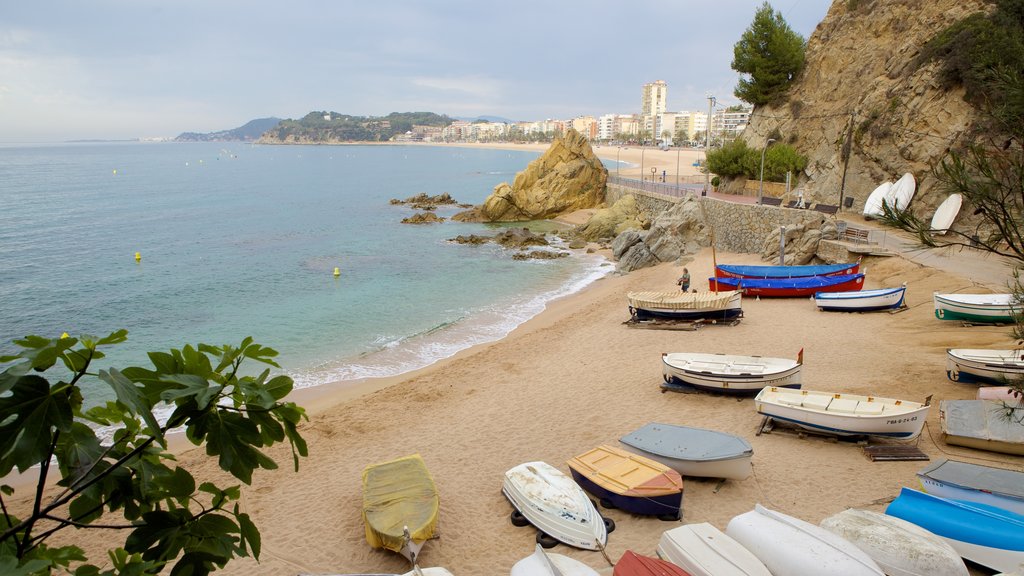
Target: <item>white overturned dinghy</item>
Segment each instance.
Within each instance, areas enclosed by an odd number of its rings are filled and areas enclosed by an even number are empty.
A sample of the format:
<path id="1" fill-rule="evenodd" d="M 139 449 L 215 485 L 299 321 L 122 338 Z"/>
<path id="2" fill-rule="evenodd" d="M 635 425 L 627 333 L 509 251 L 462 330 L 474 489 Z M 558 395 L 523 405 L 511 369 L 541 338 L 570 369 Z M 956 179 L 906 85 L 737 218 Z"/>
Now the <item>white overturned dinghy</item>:
<path id="1" fill-rule="evenodd" d="M 515 508 L 538 530 L 559 541 L 574 547 L 591 550 L 601 550 L 606 546 L 607 532 L 604 520 L 584 491 L 567 475 L 545 462 L 536 461 L 521 464 L 507 471 L 503 482 L 502 491 Z"/>
<path id="2" fill-rule="evenodd" d="M 658 557 L 679 566 L 693 576 L 772 576 L 768 568 L 752 553 L 739 543 L 709 523 L 699 523 L 686 525 L 666 531 L 661 536 L 657 549 Z"/>
<path id="3" fill-rule="evenodd" d="M 766 386 L 800 388 L 803 353 L 802 349 L 795 360 L 786 358 L 685 352 L 679 353 L 662 353 L 664 388 L 673 389 L 694 388 L 706 391 L 733 394 L 755 394 Z"/>
<path id="4" fill-rule="evenodd" d="M 545 552 L 542 547 L 538 544 L 533 554 L 517 562 L 511 569 L 510 576 L 600 576 L 597 571 L 581 562 L 563 555 Z"/>
<path id="5" fill-rule="evenodd" d="M 744 480 L 752 474 L 751 460 L 753 452 L 751 445 L 741 437 L 713 430 L 659 423 L 650 423 L 621 437 L 620 441 L 628 450 L 657 461 L 675 470 L 685 477 L 690 476 Z"/>
<path id="6" fill-rule="evenodd" d="M 849 509 L 821 520 L 820 526 L 851 542 L 870 556 L 888 576 L 969 576 L 969 572 L 958 552 L 943 539 L 916 525 L 896 517 L 867 510 Z"/>
<path id="7" fill-rule="evenodd" d="M 847 540 L 825 529 L 788 515 L 767 509 L 758 504 L 754 510 L 734 517 L 727 526 L 725 533 L 746 548 L 760 560 L 772 574 L 790 576 L 819 576 L 825 574 L 849 576 L 884 576 L 883 571 L 869 555 Z"/>
<path id="8" fill-rule="evenodd" d="M 763 389 L 755 398 L 755 408 L 762 415 L 816 432 L 839 436 L 873 436 L 907 440 L 916 438 L 921 433 L 930 404 L 887 398 L 852 394 L 805 390 L 797 391 L 772 387 Z"/>

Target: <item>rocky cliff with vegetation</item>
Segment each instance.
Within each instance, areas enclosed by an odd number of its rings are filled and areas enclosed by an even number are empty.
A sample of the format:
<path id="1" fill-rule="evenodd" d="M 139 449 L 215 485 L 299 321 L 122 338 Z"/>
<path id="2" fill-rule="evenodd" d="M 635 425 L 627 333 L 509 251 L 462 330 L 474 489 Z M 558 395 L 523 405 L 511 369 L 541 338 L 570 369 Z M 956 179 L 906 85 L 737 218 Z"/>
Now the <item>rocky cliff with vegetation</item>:
<path id="1" fill-rule="evenodd" d="M 602 162 L 594 153 L 587 139 L 576 131 L 571 129 L 562 137 L 556 138 L 546 152 L 527 166 L 525 170 L 517 174 L 512 184 L 500 183 L 479 209 L 482 220 L 497 222 L 538 220 L 550 218 L 576 210 L 596 207 L 603 204 L 608 173 Z"/>
<path id="2" fill-rule="evenodd" d="M 991 9 L 990 4 L 976 0 L 935 0 L 930 2 L 897 0 L 836 0 L 808 41 L 805 66 L 788 93 L 767 105 L 756 107 L 743 137 L 751 147 L 762 148 L 770 137 L 793 146 L 810 159 L 799 180 L 806 201 L 837 205 L 841 194 L 854 199 L 851 209 L 860 212 L 869 193 L 885 180 L 895 180 L 908 171 L 918 179 L 918 193 L 910 207 L 916 212 L 930 215 L 945 196 L 929 172 L 951 148 L 963 144 L 976 118 L 976 110 L 965 101 L 963 88 L 946 89 L 940 78 L 939 63 L 920 58 L 927 43 L 944 29 L 974 13 Z"/>

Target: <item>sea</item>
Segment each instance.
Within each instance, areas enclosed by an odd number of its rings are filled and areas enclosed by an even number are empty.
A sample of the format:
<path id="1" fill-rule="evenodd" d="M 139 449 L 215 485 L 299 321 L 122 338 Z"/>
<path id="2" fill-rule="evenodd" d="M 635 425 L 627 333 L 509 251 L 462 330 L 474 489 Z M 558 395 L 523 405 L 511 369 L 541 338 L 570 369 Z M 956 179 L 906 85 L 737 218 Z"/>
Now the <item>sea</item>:
<path id="1" fill-rule="evenodd" d="M 549 301 L 578 291 L 611 271 L 604 258 L 576 251 L 566 259 L 514 261 L 514 251 L 495 245 L 460 245 L 449 240 L 461 234 L 493 235 L 506 225 L 447 222 L 430 225 L 401 224 L 415 210 L 389 201 L 447 192 L 460 203 L 480 204 L 499 182 L 510 182 L 539 152 L 413 145 L 263 146 L 239 143 L 130 143 L 0 145 L 0 356 L 16 351 L 13 341 L 28 335 L 104 335 L 127 328 L 128 342 L 108 348 L 94 369 L 149 364 L 147 353 L 203 343 L 238 345 L 246 336 L 279 352 L 277 361 L 299 388 L 397 375 L 430 365 L 476 344 L 497 340 L 543 310 Z M 102 382 L 83 383 L 87 405 L 114 397 Z M 446 219 L 461 209 L 447 206 L 436 211 Z M 536 231 L 550 231 L 556 224 L 538 223 Z"/>

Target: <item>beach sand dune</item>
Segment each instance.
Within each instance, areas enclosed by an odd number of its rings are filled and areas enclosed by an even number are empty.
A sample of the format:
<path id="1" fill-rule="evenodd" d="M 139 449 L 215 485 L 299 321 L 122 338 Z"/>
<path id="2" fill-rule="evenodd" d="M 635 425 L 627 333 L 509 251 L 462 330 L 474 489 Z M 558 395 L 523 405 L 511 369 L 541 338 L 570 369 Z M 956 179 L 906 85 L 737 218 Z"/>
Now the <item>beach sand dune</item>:
<path id="1" fill-rule="evenodd" d="M 867 288 L 908 284 L 908 310 L 899 313 L 851 314 L 819 312 L 810 299 L 744 299 L 744 320 L 736 326 L 708 326 L 693 332 L 634 329 L 622 324 L 628 317 L 626 293 L 633 290 L 672 290 L 682 265 L 667 264 L 601 280 L 582 292 L 559 301 L 501 341 L 471 349 L 436 365 L 391 381 L 363 383 L 355 392 L 321 394 L 304 402 L 313 414 L 303 429 L 311 454 L 293 474 L 286 449 L 272 451 L 282 470 L 256 473 L 253 485 L 244 489 L 244 505 L 264 535 L 262 561 L 238 560 L 223 573 L 280 575 L 302 573 L 403 572 L 408 566 L 398 554 L 371 549 L 365 539 L 360 515 L 362 470 L 366 465 L 418 452 L 423 456 L 441 494 L 440 538 L 426 544 L 421 559 L 424 566 L 445 566 L 458 576 L 503 574 L 534 549 L 534 529 L 512 527 L 508 517 L 512 508 L 500 492 L 504 471 L 524 461 L 543 460 L 567 472 L 566 460 L 601 443 L 615 444 L 623 434 L 652 421 L 711 428 L 743 436 L 754 446 L 754 476 L 742 482 L 686 479 L 683 523 L 708 521 L 723 530 L 732 516 L 751 510 L 756 502 L 814 523 L 849 506 L 879 510 L 905 486 L 917 486 L 914 474 L 923 462 L 870 462 L 859 445 L 776 433 L 755 435 L 760 424 L 752 400 L 701 394 L 661 393 L 661 353 L 691 351 L 793 357 L 804 349 L 804 388 L 870 394 L 918 401 L 933 396 L 926 430 L 915 444 L 932 458 L 949 457 L 1021 468 L 1022 459 L 946 446 L 939 439 L 937 402 L 947 398 L 974 398 L 975 388 L 946 380 L 943 354 L 947 347 L 1011 346 L 1007 327 L 965 327 L 934 319 L 931 291 L 1001 291 L 896 258 L 866 258 Z M 604 509 L 618 526 L 608 539 L 607 553 L 615 561 L 628 549 L 652 555 L 662 532 L 679 524 Z M 696 287 L 703 288 L 714 267 L 710 250 L 687 263 Z M 559 546 L 554 550 L 600 569 L 608 566 L 600 553 Z M 180 458 L 201 473 L 224 477 L 195 449 Z M 99 559 L 102 536 L 76 534 L 73 539 Z M 718 262 L 761 264 L 755 255 L 717 253 Z"/>

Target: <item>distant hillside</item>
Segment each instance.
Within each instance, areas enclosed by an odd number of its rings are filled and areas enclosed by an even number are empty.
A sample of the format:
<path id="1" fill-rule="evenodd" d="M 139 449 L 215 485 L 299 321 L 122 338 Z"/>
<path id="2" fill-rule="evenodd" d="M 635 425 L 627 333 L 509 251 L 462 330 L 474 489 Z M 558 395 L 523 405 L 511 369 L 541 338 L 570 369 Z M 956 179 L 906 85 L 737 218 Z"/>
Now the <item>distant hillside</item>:
<path id="1" fill-rule="evenodd" d="M 253 120 L 240 127 L 228 130 L 206 133 L 185 132 L 175 138 L 177 142 L 212 141 L 255 141 L 265 132 L 282 121 L 278 118 L 272 117 Z"/>
<path id="2" fill-rule="evenodd" d="M 315 111 L 298 120 L 284 120 L 270 129 L 260 138 L 260 142 L 270 144 L 287 143 L 308 144 L 354 142 L 378 142 L 387 141 L 397 134 L 403 134 L 411 130 L 414 126 L 430 126 L 443 127 L 452 124 L 452 118 L 430 112 L 392 113 L 383 117 L 366 117 L 346 115 L 334 112 Z"/>

